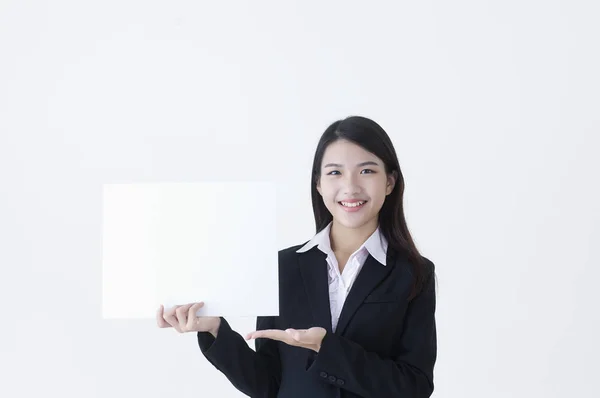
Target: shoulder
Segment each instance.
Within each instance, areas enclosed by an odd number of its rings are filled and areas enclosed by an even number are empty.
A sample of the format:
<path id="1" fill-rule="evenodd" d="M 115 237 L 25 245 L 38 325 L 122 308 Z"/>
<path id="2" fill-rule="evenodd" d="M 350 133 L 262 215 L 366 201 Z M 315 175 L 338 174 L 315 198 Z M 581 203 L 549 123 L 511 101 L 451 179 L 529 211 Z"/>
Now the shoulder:
<path id="1" fill-rule="evenodd" d="M 401 268 L 406 269 L 413 275 L 417 267 L 423 274 L 428 275 L 435 275 L 435 265 L 433 261 L 427 257 L 426 257 L 421 254 L 417 256 L 411 255 L 408 252 L 404 251 L 393 250 L 392 253 L 395 258 L 396 264 L 401 266 Z"/>
<path id="2" fill-rule="evenodd" d="M 436 286 L 435 288 L 437 278 L 436 274 L 435 265 L 433 261 L 426 257 L 422 256 L 421 257 L 423 261 L 421 281 L 421 285 L 423 290 L 429 290 L 436 291 Z"/>
<path id="3" fill-rule="evenodd" d="M 422 258 L 424 262 L 424 268 L 427 275 L 435 275 L 435 266 L 434 262 L 429 259 L 429 258 L 422 256 Z"/>
<path id="4" fill-rule="evenodd" d="M 417 293 L 427 286 L 435 283 L 436 279 L 436 265 L 431 259 L 420 254 L 416 257 L 412 256 L 405 252 L 398 252 L 398 256 L 396 260 L 397 269 L 403 276 L 414 283 L 413 289 L 413 293 Z"/>
<path id="5" fill-rule="evenodd" d="M 295 264 L 297 260 L 298 262 L 298 257 L 302 255 L 302 253 L 298 253 L 299 249 L 310 241 L 309 239 L 305 242 L 301 243 L 297 245 L 290 246 L 279 250 L 279 265 L 291 264 Z"/>
<path id="6" fill-rule="evenodd" d="M 299 262 L 300 257 L 302 254 L 296 252 L 305 244 L 299 244 L 284 248 L 278 251 L 278 265 L 280 282 L 280 286 L 286 286 L 290 283 L 293 285 L 297 283 L 300 271 Z"/>
<path id="7" fill-rule="evenodd" d="M 286 263 L 292 261 L 294 261 L 300 253 L 297 253 L 297 249 L 298 250 L 308 242 L 308 241 L 303 243 L 287 247 L 279 250 L 278 252 L 278 256 L 280 264 L 282 263 Z"/>

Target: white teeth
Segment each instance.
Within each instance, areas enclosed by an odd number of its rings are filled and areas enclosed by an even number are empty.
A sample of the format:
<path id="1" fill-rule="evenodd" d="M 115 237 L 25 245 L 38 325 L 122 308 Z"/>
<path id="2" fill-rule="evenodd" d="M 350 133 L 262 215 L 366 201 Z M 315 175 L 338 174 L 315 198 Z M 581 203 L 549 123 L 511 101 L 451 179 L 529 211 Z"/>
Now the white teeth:
<path id="1" fill-rule="evenodd" d="M 342 205 L 346 207 L 356 207 L 361 205 L 365 203 L 366 202 L 362 201 L 360 202 L 356 202 L 352 203 L 346 202 L 341 202 Z"/>

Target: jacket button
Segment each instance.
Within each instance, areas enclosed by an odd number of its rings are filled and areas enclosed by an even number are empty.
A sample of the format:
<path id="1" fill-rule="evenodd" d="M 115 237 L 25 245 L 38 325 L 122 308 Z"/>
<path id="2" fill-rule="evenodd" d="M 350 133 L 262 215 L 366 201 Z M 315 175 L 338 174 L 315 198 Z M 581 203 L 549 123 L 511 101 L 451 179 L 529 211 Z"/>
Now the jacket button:
<path id="1" fill-rule="evenodd" d="M 325 372 L 320 372 L 320 376 L 323 378 L 327 378 L 328 374 Z"/>
<path id="2" fill-rule="evenodd" d="M 334 382 L 337 380 L 335 376 L 329 376 L 328 379 L 329 381 Z"/>
<path id="3" fill-rule="evenodd" d="M 342 384 L 343 386 L 345 382 L 343 381 L 345 380 L 340 379 L 337 379 L 337 384 L 341 386 Z"/>

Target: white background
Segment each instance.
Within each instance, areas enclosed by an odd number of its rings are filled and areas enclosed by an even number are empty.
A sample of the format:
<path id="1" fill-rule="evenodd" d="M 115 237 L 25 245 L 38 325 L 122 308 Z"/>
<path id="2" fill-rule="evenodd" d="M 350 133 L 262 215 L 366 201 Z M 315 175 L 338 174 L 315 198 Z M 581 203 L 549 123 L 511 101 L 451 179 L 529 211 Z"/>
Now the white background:
<path id="1" fill-rule="evenodd" d="M 310 1 L 199 2 L 195 1 L 0 1 L 0 292 L 2 303 L 0 358 L 2 391 L 13 397 L 242 397 L 200 353 L 195 335 L 157 329 L 152 321 L 103 321 L 101 314 L 101 184 L 131 182 L 272 179 L 278 181 L 278 243 L 281 248 L 304 242 L 314 234 L 309 186 L 312 157 L 320 134 L 334 120 L 353 114 L 369 116 L 385 127 L 395 144 L 406 181 L 407 221 L 422 253 L 436 263 L 439 281 L 437 314 L 439 354 L 435 372 L 436 397 L 596 397 L 599 334 L 600 192 L 598 188 L 600 113 L 600 7 L 595 1 Z M 241 334 L 253 330 L 253 323 L 229 320 Z"/>

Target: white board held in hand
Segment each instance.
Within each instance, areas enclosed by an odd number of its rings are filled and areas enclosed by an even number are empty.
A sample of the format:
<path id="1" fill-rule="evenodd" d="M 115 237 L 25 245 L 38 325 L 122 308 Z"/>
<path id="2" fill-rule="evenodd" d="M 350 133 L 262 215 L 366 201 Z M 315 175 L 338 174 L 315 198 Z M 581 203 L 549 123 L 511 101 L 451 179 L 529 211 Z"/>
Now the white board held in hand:
<path id="1" fill-rule="evenodd" d="M 279 316 L 278 255 L 276 236 L 276 188 L 272 182 L 204 182 L 200 183 L 166 183 L 104 184 L 103 198 L 103 318 L 154 318 L 160 305 L 170 306 L 204 301 L 205 305 L 197 314 L 208 316 Z"/>

